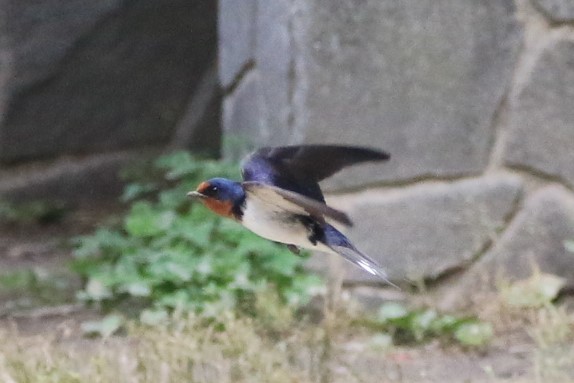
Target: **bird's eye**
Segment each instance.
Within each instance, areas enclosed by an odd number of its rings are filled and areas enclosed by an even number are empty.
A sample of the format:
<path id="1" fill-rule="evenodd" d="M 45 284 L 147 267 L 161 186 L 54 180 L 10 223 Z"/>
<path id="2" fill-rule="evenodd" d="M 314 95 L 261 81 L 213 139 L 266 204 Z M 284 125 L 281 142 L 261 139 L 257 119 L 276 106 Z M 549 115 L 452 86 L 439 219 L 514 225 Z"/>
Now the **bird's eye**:
<path id="1" fill-rule="evenodd" d="M 208 196 L 215 197 L 217 195 L 218 191 L 218 187 L 216 186 L 211 186 L 203 193 Z"/>

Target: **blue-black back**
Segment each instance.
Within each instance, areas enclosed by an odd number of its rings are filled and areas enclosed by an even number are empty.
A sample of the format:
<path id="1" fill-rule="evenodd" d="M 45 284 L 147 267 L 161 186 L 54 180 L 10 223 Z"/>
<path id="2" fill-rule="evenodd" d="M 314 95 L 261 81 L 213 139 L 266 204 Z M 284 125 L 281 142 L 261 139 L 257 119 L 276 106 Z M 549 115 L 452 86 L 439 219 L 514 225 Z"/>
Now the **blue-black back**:
<path id="1" fill-rule="evenodd" d="M 391 157 L 388 153 L 375 149 L 360 147 L 333 145 L 303 145 L 299 146 L 268 147 L 257 150 L 246 158 L 242 165 L 243 177 L 245 181 L 255 181 L 272 185 L 301 194 L 318 201 L 325 203 L 323 194 L 319 186 L 318 182 L 334 174 L 344 167 L 363 162 L 387 160 Z"/>

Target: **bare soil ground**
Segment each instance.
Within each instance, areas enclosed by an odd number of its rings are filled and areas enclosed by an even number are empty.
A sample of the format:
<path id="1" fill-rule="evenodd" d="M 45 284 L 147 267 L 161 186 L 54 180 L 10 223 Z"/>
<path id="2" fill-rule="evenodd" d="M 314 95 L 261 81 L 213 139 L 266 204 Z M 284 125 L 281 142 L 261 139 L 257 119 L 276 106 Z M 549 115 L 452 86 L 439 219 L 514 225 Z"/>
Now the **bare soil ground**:
<path id="1" fill-rule="evenodd" d="M 452 345 L 442 345 L 438 342 L 410 347 L 379 347 L 373 340 L 373 333 L 354 333 L 352 329 L 346 329 L 334 336 L 326 363 L 328 372 L 319 379 L 323 382 L 513 382 L 574 381 L 574 374 L 570 375 L 574 360 L 564 359 L 565 354 L 574 359 L 574 351 L 570 349 L 565 351 L 552 344 L 544 346 L 532 335 L 531 328 L 523 327 L 518 323 L 511 326 L 496 326 L 496 339 L 482 350 L 468 350 Z M 21 338 L 44 336 L 51 342 L 87 348 L 99 344 L 100 340 L 88 340 L 81 335 L 80 325 L 83 321 L 100 317 L 100 313 L 78 305 L 74 300 L 74 292 L 81 282 L 69 272 L 66 265 L 72 254 L 66 243 L 70 237 L 89 232 L 115 210 L 117 206 L 100 206 L 90 209 L 80 209 L 66 216 L 62 222 L 45 226 L 35 225 L 0 227 L 0 274 L 7 275 L 34 270 L 34 275 L 45 276 L 46 284 L 35 282 L 37 290 L 17 281 L 11 286 L 0 288 L 0 331 L 17 332 Z M 109 348 L 123 341 L 120 336 L 115 343 L 108 343 Z M 546 325 L 539 322 L 534 328 Z"/>

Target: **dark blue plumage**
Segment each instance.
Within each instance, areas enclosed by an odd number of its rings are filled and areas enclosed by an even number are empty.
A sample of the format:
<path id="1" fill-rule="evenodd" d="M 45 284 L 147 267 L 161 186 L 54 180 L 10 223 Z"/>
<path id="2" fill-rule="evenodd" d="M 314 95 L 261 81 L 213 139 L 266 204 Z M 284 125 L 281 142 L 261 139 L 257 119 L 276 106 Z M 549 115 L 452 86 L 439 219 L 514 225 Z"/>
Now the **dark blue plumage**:
<path id="1" fill-rule="evenodd" d="M 245 181 L 256 181 L 266 184 L 274 185 L 283 189 L 295 192 L 321 202 L 325 202 L 324 197 L 318 183 L 324 179 L 334 174 L 344 167 L 364 162 L 388 160 L 391 155 L 382 151 L 368 148 L 333 145 L 305 145 L 301 146 L 270 147 L 260 149 L 248 156 L 242 163 L 242 173 Z"/>
<path id="2" fill-rule="evenodd" d="M 288 245 L 292 251 L 297 252 L 299 247 L 341 255 L 347 260 L 390 283 L 381 267 L 372 259 L 358 250 L 349 239 L 330 223 L 335 222 L 350 226 L 351 222 L 345 213 L 327 206 L 318 182 L 332 175 L 344 167 L 363 162 L 389 160 L 389 155 L 385 152 L 368 148 L 333 145 L 303 145 L 266 148 L 260 149 L 248 156 L 242 163 L 242 173 L 245 181 L 241 183 L 221 178 L 216 178 L 203 182 L 188 195 L 199 198 L 209 208 L 218 214 L 238 220 L 248 229 L 265 238 Z"/>

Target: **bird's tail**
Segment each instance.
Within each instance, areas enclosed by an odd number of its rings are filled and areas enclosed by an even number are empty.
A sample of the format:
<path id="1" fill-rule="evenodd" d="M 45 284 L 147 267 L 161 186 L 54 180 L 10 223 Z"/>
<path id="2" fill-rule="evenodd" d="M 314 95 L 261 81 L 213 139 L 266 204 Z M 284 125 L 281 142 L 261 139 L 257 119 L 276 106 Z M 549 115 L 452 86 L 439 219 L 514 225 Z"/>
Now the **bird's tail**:
<path id="1" fill-rule="evenodd" d="M 348 238 L 331 225 L 327 224 L 324 228 L 324 244 L 333 251 L 352 263 L 358 266 L 371 274 L 380 278 L 388 284 L 398 288 L 395 284 L 390 281 L 386 273 L 378 263 L 368 256 L 360 251 L 352 244 Z"/>

